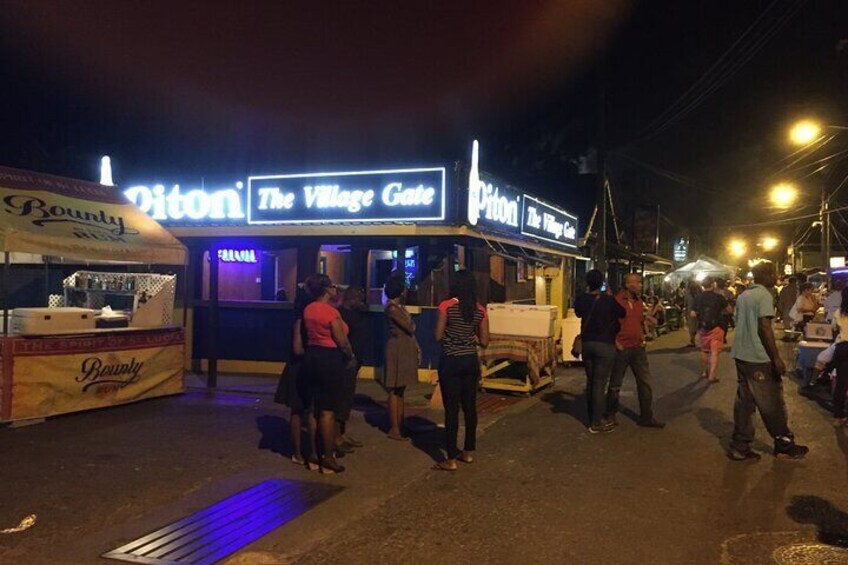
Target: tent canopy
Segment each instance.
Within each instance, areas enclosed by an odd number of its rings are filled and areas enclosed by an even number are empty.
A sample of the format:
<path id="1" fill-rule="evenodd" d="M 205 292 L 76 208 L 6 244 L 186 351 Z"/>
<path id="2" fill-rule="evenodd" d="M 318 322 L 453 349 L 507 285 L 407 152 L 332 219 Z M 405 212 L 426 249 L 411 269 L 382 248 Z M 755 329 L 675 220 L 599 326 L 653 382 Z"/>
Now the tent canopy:
<path id="1" fill-rule="evenodd" d="M 701 256 L 695 261 L 689 263 L 679 268 L 667 276 L 683 280 L 694 277 L 699 277 L 703 278 L 711 276 L 721 276 L 730 279 L 734 278 L 737 270 L 733 267 L 725 265 L 716 260 L 706 256 Z"/>
<path id="2" fill-rule="evenodd" d="M 130 203 L 117 188 L 88 182 L 4 167 L 0 167 L 0 252 L 24 252 L 83 260 L 100 260 L 172 265 L 183 265 L 186 261 L 186 248 L 157 222 Z"/>

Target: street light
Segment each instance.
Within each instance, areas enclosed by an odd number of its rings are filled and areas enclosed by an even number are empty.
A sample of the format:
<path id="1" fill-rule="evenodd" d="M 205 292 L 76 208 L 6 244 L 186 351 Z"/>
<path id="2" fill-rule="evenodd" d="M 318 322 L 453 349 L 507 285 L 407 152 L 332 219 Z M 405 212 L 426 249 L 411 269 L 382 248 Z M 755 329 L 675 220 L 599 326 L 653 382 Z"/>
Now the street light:
<path id="1" fill-rule="evenodd" d="M 765 251 L 771 251 L 775 249 L 779 244 L 779 240 L 773 237 L 764 237 L 761 243 L 761 248 Z"/>
<path id="2" fill-rule="evenodd" d="M 802 120 L 793 125 L 790 129 L 789 133 L 789 137 L 792 143 L 800 146 L 807 145 L 820 138 L 822 131 L 822 126 L 817 122 L 810 120 Z"/>
<path id="3" fill-rule="evenodd" d="M 745 241 L 740 239 L 732 239 L 728 245 L 728 249 L 731 255 L 736 258 L 740 258 L 746 254 L 747 250 L 747 245 Z"/>
<path id="4" fill-rule="evenodd" d="M 779 208 L 788 208 L 794 203 L 798 196 L 798 188 L 792 184 L 787 182 L 783 182 L 772 187 L 770 194 L 770 199 L 773 205 Z"/>

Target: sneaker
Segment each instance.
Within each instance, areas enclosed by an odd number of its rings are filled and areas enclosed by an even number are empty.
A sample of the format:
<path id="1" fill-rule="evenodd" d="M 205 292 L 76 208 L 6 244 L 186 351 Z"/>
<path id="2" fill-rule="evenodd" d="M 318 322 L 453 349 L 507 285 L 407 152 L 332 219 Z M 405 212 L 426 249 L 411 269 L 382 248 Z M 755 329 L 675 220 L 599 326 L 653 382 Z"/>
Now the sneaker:
<path id="1" fill-rule="evenodd" d="M 808 447 L 796 444 L 793 438 L 779 438 L 775 439 L 774 456 L 779 459 L 792 460 L 799 460 L 804 458 L 809 451 Z"/>
<path id="2" fill-rule="evenodd" d="M 362 448 L 364 445 L 364 443 L 350 436 L 345 435 L 347 436 L 344 436 L 344 442 L 355 448 Z"/>
<path id="3" fill-rule="evenodd" d="M 637 422 L 638 426 L 643 427 L 659 429 L 663 428 L 667 425 L 663 422 L 659 421 L 655 418 L 651 418 L 646 420 L 641 420 Z"/>
<path id="4" fill-rule="evenodd" d="M 727 452 L 727 456 L 732 460 L 736 461 L 740 461 L 757 462 L 761 459 L 761 455 L 751 449 L 741 450 L 731 447 Z"/>
<path id="5" fill-rule="evenodd" d="M 588 428 L 589 434 L 607 433 L 612 431 L 615 429 L 616 425 L 611 422 L 607 421 L 603 421 L 593 425 Z"/>

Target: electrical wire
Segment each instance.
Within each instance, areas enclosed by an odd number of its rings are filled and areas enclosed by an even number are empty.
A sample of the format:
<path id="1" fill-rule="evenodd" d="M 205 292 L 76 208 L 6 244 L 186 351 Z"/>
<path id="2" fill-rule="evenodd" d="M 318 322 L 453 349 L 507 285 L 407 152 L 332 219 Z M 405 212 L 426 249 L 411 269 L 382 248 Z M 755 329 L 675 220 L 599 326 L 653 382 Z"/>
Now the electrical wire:
<path id="1" fill-rule="evenodd" d="M 650 164 L 628 154 L 620 151 L 616 151 L 611 154 L 621 157 L 661 177 L 690 188 L 713 195 L 724 196 L 735 196 L 729 192 L 724 192 L 714 189 L 702 186 L 687 177 Z"/>
<path id="2" fill-rule="evenodd" d="M 814 213 L 794 217 L 746 224 L 734 224 L 710 226 L 704 226 L 693 228 L 694 229 L 707 231 L 708 230 L 731 229 L 749 228 L 766 226 L 778 224 L 787 224 L 806 219 L 818 218 L 821 214 L 819 213 Z M 828 210 L 826 213 L 830 214 L 846 210 L 848 210 L 848 206 Z"/>
<path id="3" fill-rule="evenodd" d="M 681 96 L 647 126 L 633 144 L 646 141 L 661 133 L 693 111 L 717 90 L 762 49 L 765 45 L 794 15 L 806 0 L 789 0 L 769 23 L 764 23 L 771 13 L 780 4 L 779 0 L 774 0 L 743 33 L 696 82 L 689 87 Z"/>
<path id="4" fill-rule="evenodd" d="M 837 188 L 832 191 L 828 197 L 827 200 L 829 202 L 834 198 L 839 191 L 840 190 L 847 184 L 848 184 L 848 175 L 846 175 L 837 187 Z"/>

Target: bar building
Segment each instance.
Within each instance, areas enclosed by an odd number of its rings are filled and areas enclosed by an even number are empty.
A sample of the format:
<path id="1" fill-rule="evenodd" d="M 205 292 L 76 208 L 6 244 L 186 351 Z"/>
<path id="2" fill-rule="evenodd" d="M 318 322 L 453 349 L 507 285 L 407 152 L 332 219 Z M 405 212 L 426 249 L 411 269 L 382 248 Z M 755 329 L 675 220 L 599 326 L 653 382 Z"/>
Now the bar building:
<path id="1" fill-rule="evenodd" d="M 578 217 L 481 170 L 475 140 L 470 164 L 299 174 L 273 174 L 235 178 L 227 184 L 198 186 L 133 180 L 121 188 L 130 200 L 166 227 L 189 249 L 187 292 L 187 336 L 194 370 L 207 371 L 212 385 L 218 371 L 278 373 L 289 355 L 296 284 L 317 271 L 329 275 L 336 284 L 363 288 L 369 308 L 368 350 L 363 360 L 367 368 L 381 365 L 384 340 L 383 284 L 394 271 L 403 274 L 408 287 L 407 305 L 417 324 L 417 333 L 423 351 L 422 378 L 438 364 L 438 346 L 433 337 L 438 303 L 447 298 L 452 273 L 464 267 L 475 273 L 481 303 L 504 302 L 557 306 L 560 320 L 572 303 L 575 262 L 582 258 L 578 248 Z"/>

